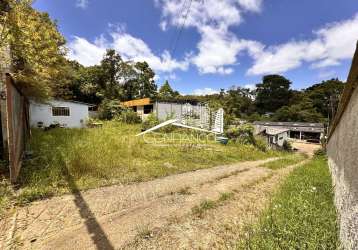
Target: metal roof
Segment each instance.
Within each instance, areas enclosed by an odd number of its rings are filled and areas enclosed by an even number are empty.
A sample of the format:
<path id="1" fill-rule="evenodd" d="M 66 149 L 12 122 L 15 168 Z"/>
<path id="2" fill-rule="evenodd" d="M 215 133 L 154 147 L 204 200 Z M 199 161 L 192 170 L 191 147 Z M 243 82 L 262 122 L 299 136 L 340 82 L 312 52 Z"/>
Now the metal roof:
<path id="1" fill-rule="evenodd" d="M 277 128 L 266 128 L 266 134 L 271 135 L 278 135 L 283 133 L 287 133 L 285 132 L 289 131 L 289 129 Z"/>
<path id="2" fill-rule="evenodd" d="M 58 99 L 52 99 L 45 101 L 37 101 L 33 99 L 30 99 L 30 102 L 34 104 L 46 104 L 51 106 L 52 104 L 50 103 L 55 102 L 65 102 L 79 104 L 91 107 L 95 107 L 98 105 L 92 104 L 91 104 L 83 102 L 70 100 Z"/>
<path id="3" fill-rule="evenodd" d="M 292 127 L 298 127 L 315 128 L 324 128 L 324 127 L 323 123 L 314 123 L 296 122 L 274 122 L 260 121 L 256 121 L 252 124 L 256 125 L 269 126 Z"/>

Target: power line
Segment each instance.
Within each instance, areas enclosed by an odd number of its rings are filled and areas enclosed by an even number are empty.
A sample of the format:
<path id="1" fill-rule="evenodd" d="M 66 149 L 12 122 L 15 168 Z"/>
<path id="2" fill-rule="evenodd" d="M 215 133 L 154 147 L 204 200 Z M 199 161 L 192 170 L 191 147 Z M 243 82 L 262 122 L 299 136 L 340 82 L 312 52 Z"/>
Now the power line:
<path id="1" fill-rule="evenodd" d="M 183 17 L 184 19 L 180 28 L 177 36 L 171 51 L 171 54 L 173 57 L 177 48 L 178 42 L 182 33 L 187 19 L 190 12 L 190 10 L 192 3 L 193 0 L 189 0 L 189 3 L 186 12 Z M 184 7 L 186 2 L 185 0 L 183 7 Z M 183 8 L 183 9 L 184 12 L 184 8 Z"/>
<path id="2" fill-rule="evenodd" d="M 174 33 L 171 37 L 169 45 L 169 49 L 170 53 L 172 51 L 175 38 L 176 38 L 177 32 L 175 32 L 179 29 L 176 29 Z M 179 14 L 179 16 L 182 16 L 183 13 L 187 4 L 187 0 L 184 0 L 181 8 Z"/>

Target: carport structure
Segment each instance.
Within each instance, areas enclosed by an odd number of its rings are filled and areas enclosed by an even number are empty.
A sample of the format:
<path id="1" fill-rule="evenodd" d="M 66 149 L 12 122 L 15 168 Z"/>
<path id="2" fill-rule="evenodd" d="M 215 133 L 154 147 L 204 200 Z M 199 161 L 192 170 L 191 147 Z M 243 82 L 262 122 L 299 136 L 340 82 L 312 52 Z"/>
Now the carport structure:
<path id="1" fill-rule="evenodd" d="M 315 123 L 293 122 L 273 122 L 259 121 L 255 121 L 254 124 L 256 134 L 260 133 L 268 128 L 285 129 L 289 130 L 289 138 L 293 139 L 313 141 L 318 143 L 323 138 L 325 131 L 324 124 L 320 123 Z"/>

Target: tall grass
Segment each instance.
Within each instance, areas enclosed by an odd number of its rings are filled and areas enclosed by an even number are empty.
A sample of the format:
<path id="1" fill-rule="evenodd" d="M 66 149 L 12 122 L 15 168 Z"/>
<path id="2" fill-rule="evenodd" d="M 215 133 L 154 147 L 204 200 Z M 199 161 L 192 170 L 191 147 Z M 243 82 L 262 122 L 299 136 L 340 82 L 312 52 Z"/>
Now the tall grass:
<path id="1" fill-rule="evenodd" d="M 20 175 L 19 181 L 21 188 L 20 201 L 25 202 L 40 198 L 69 192 L 71 188 L 66 180 L 66 174 L 70 174 L 78 189 L 85 189 L 120 183 L 128 183 L 147 180 L 172 174 L 224 164 L 247 160 L 256 160 L 279 155 L 280 153 L 271 151 L 263 152 L 252 146 L 232 144 L 225 146 L 211 141 L 204 146 L 189 141 L 182 146 L 168 145 L 155 145 L 148 143 L 141 137 L 134 137 L 136 133 L 140 132 L 140 127 L 136 125 L 128 125 L 116 122 L 106 122 L 102 128 L 86 129 L 55 129 L 48 131 L 34 130 L 30 147 L 33 152 L 33 158 L 26 161 Z"/>
<path id="2" fill-rule="evenodd" d="M 323 158 L 316 158 L 311 162 L 294 170 L 294 171 L 286 180 L 280 190 L 274 197 L 269 208 L 264 212 L 260 221 L 257 225 L 249 226 L 243 235 L 238 247 L 240 249 L 339 249 L 337 218 L 333 200 L 333 193 L 331 179 L 326 160 Z"/>
<path id="3" fill-rule="evenodd" d="M 268 162 L 260 166 L 261 167 L 270 168 L 268 169 L 276 170 L 284 168 L 298 163 L 306 159 L 307 159 L 307 155 L 303 154 L 288 154 L 286 155 L 280 159 Z"/>

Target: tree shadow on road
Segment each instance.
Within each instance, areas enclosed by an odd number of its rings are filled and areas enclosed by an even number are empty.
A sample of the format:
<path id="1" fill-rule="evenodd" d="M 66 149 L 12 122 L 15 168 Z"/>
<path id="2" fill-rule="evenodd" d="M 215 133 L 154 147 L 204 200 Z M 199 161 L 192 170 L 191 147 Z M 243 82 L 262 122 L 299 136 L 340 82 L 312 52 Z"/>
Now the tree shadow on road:
<path id="1" fill-rule="evenodd" d="M 65 165 L 62 169 L 63 174 L 74 196 L 74 202 L 78 208 L 81 217 L 85 220 L 85 224 L 93 242 L 98 249 L 114 250 L 113 246 L 107 237 L 105 233 L 96 219 L 94 214 L 83 197 L 68 169 Z"/>

